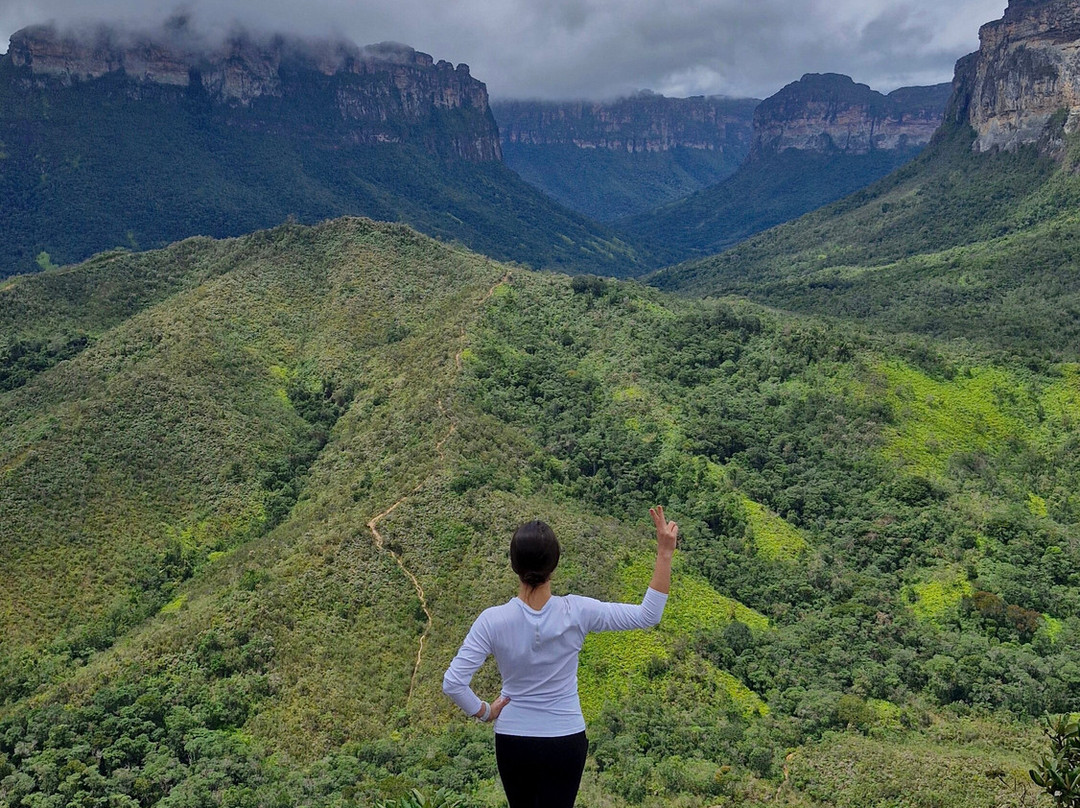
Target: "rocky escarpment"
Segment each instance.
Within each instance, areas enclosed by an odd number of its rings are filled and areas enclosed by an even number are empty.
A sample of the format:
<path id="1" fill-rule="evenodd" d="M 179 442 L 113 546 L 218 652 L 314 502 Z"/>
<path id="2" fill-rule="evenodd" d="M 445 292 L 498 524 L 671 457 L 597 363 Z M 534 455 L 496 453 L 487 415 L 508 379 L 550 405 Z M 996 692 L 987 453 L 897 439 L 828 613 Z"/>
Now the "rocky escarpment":
<path id="1" fill-rule="evenodd" d="M 222 106 L 258 110 L 271 114 L 310 108 L 314 101 L 322 103 L 321 115 L 331 110 L 340 125 L 334 134 L 352 143 L 415 142 L 439 152 L 478 162 L 501 159 L 501 151 L 485 85 L 471 76 L 467 64 L 452 65 L 405 46 L 390 43 L 360 48 L 346 41 L 313 41 L 276 37 L 262 39 L 240 32 L 210 46 L 180 23 L 151 34 L 132 34 L 105 27 L 78 35 L 62 35 L 53 27 L 35 26 L 13 34 L 8 52 L 1 60 L 16 69 L 17 78 L 28 91 L 120 78 L 131 96 L 168 95 L 169 89 L 186 95 L 201 94 Z"/>
<path id="2" fill-rule="evenodd" d="M 879 150 L 911 150 L 927 145 L 942 120 L 951 89 L 950 84 L 902 88 L 885 95 L 840 74 L 807 74 L 764 101 L 755 110 L 751 160 L 791 149 L 819 153 L 865 154 Z"/>
<path id="3" fill-rule="evenodd" d="M 740 157 L 748 151 L 752 130 L 752 116 L 758 100 L 717 97 L 667 98 L 661 95 L 645 93 L 611 102 L 581 102 L 495 101 L 492 106 L 504 144 L 539 145 L 571 145 L 585 149 L 601 149 L 631 153 L 662 152 L 678 148 L 712 151 L 735 151 Z"/>
<path id="4" fill-rule="evenodd" d="M 1024 144 L 1041 143 L 1052 153 L 1061 151 L 1061 132 L 1070 133 L 1080 129 L 1080 0 L 1011 0 L 1002 19 L 981 26 L 979 51 L 958 61 L 950 115 L 960 122 L 969 122 L 976 132 L 974 147 L 977 151 L 1013 150 Z"/>

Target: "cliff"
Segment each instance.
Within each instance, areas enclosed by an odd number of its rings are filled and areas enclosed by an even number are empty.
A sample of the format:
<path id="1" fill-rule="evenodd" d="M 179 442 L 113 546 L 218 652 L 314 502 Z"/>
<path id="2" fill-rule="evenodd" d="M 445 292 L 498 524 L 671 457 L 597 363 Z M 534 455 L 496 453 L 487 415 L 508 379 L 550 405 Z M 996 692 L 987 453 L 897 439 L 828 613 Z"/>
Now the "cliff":
<path id="1" fill-rule="evenodd" d="M 735 152 L 744 155 L 750 143 L 753 108 L 759 103 L 756 99 L 736 99 L 721 97 L 667 98 L 661 95 L 645 93 L 612 102 L 565 102 L 497 101 L 492 106 L 504 144 L 538 145 L 570 145 L 586 149 L 602 149 L 635 153 L 668 151 L 677 148 Z"/>
<path id="2" fill-rule="evenodd" d="M 1024 144 L 1041 143 L 1050 154 L 1061 154 L 1061 132 L 1071 133 L 1080 128 L 1080 0 L 1011 0 L 1002 19 L 981 26 L 979 51 L 958 61 L 950 116 L 971 124 L 977 135 L 974 146 L 977 151 L 1014 150 Z"/>
<path id="3" fill-rule="evenodd" d="M 837 152 L 863 154 L 879 150 L 911 150 L 926 146 L 941 122 L 951 89 L 949 83 L 927 87 L 905 87 L 885 95 L 840 74 L 806 74 L 757 106 L 754 116 L 754 134 L 750 158 L 756 159 L 790 149 L 825 154 Z"/>
<path id="4" fill-rule="evenodd" d="M 407 223 L 432 236 L 458 242 L 493 257 L 537 267 L 611 275 L 626 274 L 642 263 L 636 251 L 611 233 L 540 194 L 504 164 L 485 85 L 470 76 L 468 67 L 439 61 L 405 46 L 389 44 L 362 48 L 338 41 L 313 42 L 241 34 L 210 41 L 176 25 L 146 36 L 104 28 L 70 37 L 44 27 L 20 31 L 0 64 L 0 277 L 79 261 L 105 249 L 154 249 L 193 235 L 232 237 L 292 220 L 308 224 L 346 215 Z"/>
<path id="5" fill-rule="evenodd" d="M 263 39 L 241 32 L 209 46 L 181 25 L 150 34 L 133 34 L 105 27 L 76 36 L 62 34 L 47 25 L 23 29 L 12 36 L 8 53 L 0 60 L 17 69 L 24 89 L 30 91 L 113 78 L 122 80 L 130 97 L 202 94 L 220 106 L 242 109 L 256 107 L 270 116 L 303 108 L 315 97 L 326 101 L 340 125 L 336 134 L 350 143 L 418 142 L 429 150 L 476 162 L 501 160 L 497 130 L 488 105 L 486 86 L 471 76 L 467 64 L 455 65 L 391 42 L 362 48 L 344 41 L 294 39 L 279 36 Z"/>

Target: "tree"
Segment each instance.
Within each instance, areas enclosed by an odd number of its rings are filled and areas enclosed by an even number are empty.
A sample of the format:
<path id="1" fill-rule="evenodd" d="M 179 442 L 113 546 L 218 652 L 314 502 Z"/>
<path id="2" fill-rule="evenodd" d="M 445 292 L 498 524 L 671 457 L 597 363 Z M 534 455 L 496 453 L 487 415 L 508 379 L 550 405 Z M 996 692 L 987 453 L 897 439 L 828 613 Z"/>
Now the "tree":
<path id="1" fill-rule="evenodd" d="M 1079 714 L 1059 716 L 1055 718 L 1048 716 L 1044 719 L 1044 732 L 1050 740 L 1050 752 L 1044 755 L 1039 764 L 1029 772 L 1032 780 L 1052 797 L 1056 805 L 1066 808 L 1080 808 L 1080 733 Z"/>

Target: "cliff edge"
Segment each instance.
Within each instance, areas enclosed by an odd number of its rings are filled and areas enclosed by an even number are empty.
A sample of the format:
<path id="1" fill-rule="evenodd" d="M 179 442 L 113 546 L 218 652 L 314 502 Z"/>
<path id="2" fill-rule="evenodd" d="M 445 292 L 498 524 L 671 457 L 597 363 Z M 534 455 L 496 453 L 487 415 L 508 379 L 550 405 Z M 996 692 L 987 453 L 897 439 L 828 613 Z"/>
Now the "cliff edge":
<path id="1" fill-rule="evenodd" d="M 951 114 L 959 121 L 968 121 L 977 133 L 974 149 L 980 152 L 999 150 L 1012 151 L 1025 144 L 1041 144 L 1047 153 L 1061 155 L 1061 133 L 1072 133 L 1080 129 L 1080 0 L 1011 0 L 1002 19 L 985 24 L 980 28 L 980 50 L 958 61 Z"/>
<path id="2" fill-rule="evenodd" d="M 949 84 L 901 88 L 885 95 L 840 74 L 806 74 L 798 81 L 790 83 L 758 106 L 754 116 L 754 136 L 749 159 L 758 159 L 790 149 L 825 154 L 839 152 L 862 155 L 877 150 L 909 150 L 926 146 L 942 121 L 951 88 Z"/>
<path id="3" fill-rule="evenodd" d="M 484 83 L 473 78 L 466 64 L 453 65 L 394 42 L 361 48 L 345 40 L 304 40 L 279 36 L 261 38 L 247 32 L 236 33 L 210 45 L 180 24 L 149 34 L 136 34 L 104 26 L 75 35 L 62 33 L 52 26 L 32 26 L 12 34 L 8 53 L 0 59 L 12 66 L 24 89 L 46 89 L 51 85 L 69 86 L 110 77 L 124 79 L 129 96 L 141 97 L 155 90 L 205 94 L 211 101 L 226 107 L 249 108 L 262 102 L 262 109 L 304 106 L 314 94 L 329 97 L 350 142 L 364 143 L 420 141 L 433 150 L 476 162 L 501 160 L 501 150 Z M 449 116 L 457 120 L 452 133 L 436 125 Z"/>

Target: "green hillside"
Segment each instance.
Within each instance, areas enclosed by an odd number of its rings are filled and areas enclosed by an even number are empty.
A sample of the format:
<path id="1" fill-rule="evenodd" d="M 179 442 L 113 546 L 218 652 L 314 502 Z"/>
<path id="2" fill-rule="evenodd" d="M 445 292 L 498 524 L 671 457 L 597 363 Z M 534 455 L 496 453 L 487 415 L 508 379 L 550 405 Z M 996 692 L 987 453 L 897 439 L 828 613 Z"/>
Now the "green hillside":
<path id="1" fill-rule="evenodd" d="M 735 173 L 712 186 L 647 212 L 625 218 L 613 224 L 628 238 L 649 246 L 663 263 L 671 263 L 705 255 L 712 255 L 775 225 L 789 221 L 865 187 L 913 159 L 919 149 L 878 150 L 864 154 L 820 153 L 788 149 L 777 153 L 768 153 L 743 163 Z"/>
<path id="2" fill-rule="evenodd" d="M 528 182 L 571 209 L 602 222 L 640 214 L 711 185 L 734 173 L 749 151 L 753 133 L 753 114 L 759 100 L 716 96 L 683 98 L 670 98 L 643 91 L 632 96 L 607 102 L 495 100 L 490 106 L 499 128 L 504 162 Z"/>
<path id="3" fill-rule="evenodd" d="M 1016 153 L 976 154 L 970 149 L 974 134 L 967 126 L 944 126 L 933 144 L 916 160 L 876 184 L 829 207 L 755 237 L 725 253 L 660 272 L 654 281 L 663 288 L 711 294 L 737 293 L 785 309 L 851 318 L 876 328 L 948 338 L 961 338 L 1000 350 L 1019 350 L 1051 360 L 1074 357 L 1080 347 L 1080 287 L 1077 272 L 1077 144 L 1072 142 L 1062 164 L 1041 155 L 1034 145 Z"/>
<path id="4" fill-rule="evenodd" d="M 441 676 L 475 614 L 516 591 L 505 553 L 511 529 L 526 518 L 548 519 L 565 545 L 554 591 L 634 599 L 644 590 L 652 541 L 645 507 L 660 501 L 682 527 L 670 608 L 657 631 L 591 637 L 582 656 L 581 689 L 591 740 L 581 806 L 741 805 L 950 806 L 1042 805 L 1022 779 L 1043 745 L 1034 717 L 1074 707 L 1080 694 L 1080 461 L 1074 450 L 1080 421 L 1080 369 L 1075 365 L 1026 363 L 928 342 L 884 338 L 735 300 L 695 301 L 631 283 L 512 269 L 398 226 L 344 218 L 312 227 L 289 225 L 228 241 L 192 239 L 154 253 L 105 255 L 82 265 L 9 279 L 0 289 L 3 388 L 0 414 L 0 803 L 8 805 L 374 805 L 420 788 L 470 806 L 500 804 L 489 728 L 465 720 L 440 692 Z M 498 675 L 489 662 L 475 684 L 493 694 Z"/>
<path id="5" fill-rule="evenodd" d="M 133 91 L 121 73 L 63 86 L 56 83 L 34 86 L 27 70 L 0 59 L 0 233 L 7 247 L 0 259 L 0 277 L 80 261 L 105 249 L 154 249 L 188 236 L 230 237 L 294 220 L 308 224 L 347 214 L 404 222 L 441 239 L 460 242 L 479 252 L 536 267 L 617 275 L 638 272 L 644 260 L 614 234 L 553 202 L 497 161 L 471 162 L 424 147 L 426 138 L 441 141 L 470 136 L 469 121 L 447 114 L 431 123 L 435 134 L 401 125 L 400 142 L 369 145 L 353 142 L 326 88 L 314 82 L 306 99 L 252 104 L 250 108 L 226 106 L 198 92 L 146 84 Z"/>
<path id="6" fill-rule="evenodd" d="M 745 155 L 746 149 L 726 151 L 685 148 L 675 148 L 664 151 L 636 153 L 599 148 L 582 148 L 567 144 L 520 144 L 503 142 L 504 162 L 525 180 L 564 205 L 598 221 L 606 222 L 646 212 L 656 207 L 684 197 L 723 180 L 735 172 Z"/>

